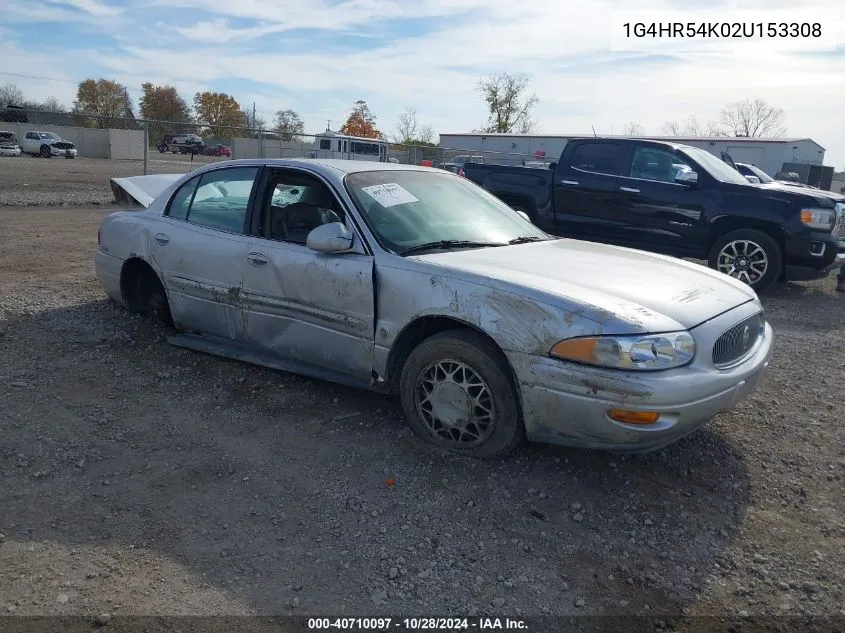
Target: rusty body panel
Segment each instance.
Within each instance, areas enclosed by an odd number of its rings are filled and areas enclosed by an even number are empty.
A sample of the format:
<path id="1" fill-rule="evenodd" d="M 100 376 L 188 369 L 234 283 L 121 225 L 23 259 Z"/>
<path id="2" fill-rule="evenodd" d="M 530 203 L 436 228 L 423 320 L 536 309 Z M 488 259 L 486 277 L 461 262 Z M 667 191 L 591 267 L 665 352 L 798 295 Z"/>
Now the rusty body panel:
<path id="1" fill-rule="evenodd" d="M 493 248 L 462 249 L 401 256 L 381 246 L 344 186 L 344 177 L 351 171 L 427 170 L 411 166 L 349 161 L 251 160 L 229 161 L 179 177 L 142 211 L 113 213 L 104 220 L 96 262 L 98 277 L 109 296 L 126 305 L 120 281 L 124 264 L 132 258 L 146 262 L 162 282 L 179 335 L 171 342 L 194 349 L 378 391 L 391 390 L 408 350 L 400 344 L 404 337 L 429 319 L 447 320 L 484 334 L 501 350 L 512 370 L 518 389 L 523 420 L 528 439 L 594 448 L 653 449 L 688 434 L 750 392 L 761 378 L 771 356 L 772 334 L 768 324 L 753 354 L 737 367 L 717 371 L 708 353 L 724 330 L 762 310 L 758 298 L 748 286 L 707 268 L 667 257 L 599 244 L 562 239 Z M 345 221 L 324 233 L 331 240 L 348 240 L 348 248 L 324 253 L 304 244 L 270 240 L 253 234 L 221 231 L 166 216 L 165 204 L 183 183 L 208 171 L 247 165 L 299 171 L 324 181 L 345 211 Z M 555 343 L 576 337 L 645 335 L 680 331 L 693 333 L 700 354 L 687 366 L 656 372 L 589 367 L 549 356 Z M 660 422 L 645 430 L 609 420 L 605 412 L 614 405 L 661 412 Z"/>

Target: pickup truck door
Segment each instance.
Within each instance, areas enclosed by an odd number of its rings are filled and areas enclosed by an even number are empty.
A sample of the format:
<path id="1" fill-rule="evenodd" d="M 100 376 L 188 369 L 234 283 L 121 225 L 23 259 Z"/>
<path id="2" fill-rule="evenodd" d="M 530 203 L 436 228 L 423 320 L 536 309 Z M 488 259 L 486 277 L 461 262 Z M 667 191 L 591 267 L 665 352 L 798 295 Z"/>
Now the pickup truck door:
<path id="1" fill-rule="evenodd" d="M 615 244 L 624 241 L 627 224 L 623 202 L 626 196 L 619 188 L 619 178 L 628 150 L 628 143 L 597 140 L 595 141 L 571 141 L 555 171 L 553 184 L 555 233 L 565 236 Z"/>
<path id="2" fill-rule="evenodd" d="M 707 237 L 707 228 L 704 219 L 707 190 L 699 184 L 695 185 L 676 180 L 678 174 L 696 170 L 685 157 L 667 148 L 644 144 L 635 144 L 626 174 L 619 178 L 619 189 L 624 195 L 625 215 L 628 219 L 628 245 L 662 253 L 685 256 L 699 254 Z"/>

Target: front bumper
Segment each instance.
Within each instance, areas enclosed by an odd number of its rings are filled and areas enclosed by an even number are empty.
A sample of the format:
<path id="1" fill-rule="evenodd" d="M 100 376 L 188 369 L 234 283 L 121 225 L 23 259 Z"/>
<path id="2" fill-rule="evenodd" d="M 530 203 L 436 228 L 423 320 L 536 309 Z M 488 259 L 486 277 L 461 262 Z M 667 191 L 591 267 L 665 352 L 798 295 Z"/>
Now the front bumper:
<path id="1" fill-rule="evenodd" d="M 50 148 L 52 156 L 62 156 L 69 157 L 73 158 L 77 156 L 77 148 L 65 149 L 59 148 L 52 146 Z"/>
<path id="2" fill-rule="evenodd" d="M 21 155 L 21 149 L 18 147 L 13 149 L 7 148 L 0 148 L 0 156 L 12 157 Z"/>
<path id="3" fill-rule="evenodd" d="M 527 436 L 532 441 L 586 448 L 638 453 L 659 449 L 697 430 L 718 414 L 731 410 L 737 403 L 755 390 L 769 365 L 773 346 L 773 331 L 768 323 L 752 354 L 737 367 L 720 371 L 712 365 L 711 352 L 716 339 L 727 329 L 759 311 L 758 302 L 749 302 L 692 330 L 698 349 L 694 363 L 678 369 L 655 372 L 626 372 L 587 367 L 550 358 L 520 353 L 508 353 L 509 358 L 520 381 L 523 413 Z M 661 417 L 651 425 L 633 425 L 614 421 L 606 415 L 611 408 L 659 412 Z"/>

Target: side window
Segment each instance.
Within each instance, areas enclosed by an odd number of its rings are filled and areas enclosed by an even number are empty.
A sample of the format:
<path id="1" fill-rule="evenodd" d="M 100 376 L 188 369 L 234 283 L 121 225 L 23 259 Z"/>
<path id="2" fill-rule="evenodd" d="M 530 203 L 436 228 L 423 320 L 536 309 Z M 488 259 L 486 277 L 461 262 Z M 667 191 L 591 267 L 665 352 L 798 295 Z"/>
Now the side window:
<path id="1" fill-rule="evenodd" d="M 626 151 L 626 145 L 619 143 L 584 143 L 576 146 L 569 160 L 571 167 L 584 171 L 609 175 L 620 175 Z"/>
<path id="2" fill-rule="evenodd" d="M 671 152 L 660 149 L 640 146 L 635 150 L 630 171 L 630 177 L 635 178 L 670 183 L 675 183 L 675 177 L 681 172 L 691 170 L 690 165 L 679 156 Z"/>
<path id="3" fill-rule="evenodd" d="M 264 238 L 304 245 L 311 230 L 324 224 L 335 222 L 345 222 L 345 214 L 342 207 L 328 187 L 318 179 L 310 175 L 291 171 L 279 171 L 272 174 L 268 182 L 268 190 L 264 200 L 260 235 Z"/>
<path id="4" fill-rule="evenodd" d="M 29 139 L 38 139 L 38 135 L 36 133 L 32 132 L 27 132 L 26 134 L 26 138 Z"/>
<path id="5" fill-rule="evenodd" d="M 191 201 L 200 179 L 196 177 L 184 183 L 176 192 L 170 201 L 167 209 L 164 215 L 177 219 L 186 220 Z"/>
<path id="6" fill-rule="evenodd" d="M 250 196 L 259 170 L 257 166 L 214 170 L 203 174 L 200 179 L 188 211 L 187 220 L 192 223 L 214 229 L 235 233 L 243 233 Z"/>

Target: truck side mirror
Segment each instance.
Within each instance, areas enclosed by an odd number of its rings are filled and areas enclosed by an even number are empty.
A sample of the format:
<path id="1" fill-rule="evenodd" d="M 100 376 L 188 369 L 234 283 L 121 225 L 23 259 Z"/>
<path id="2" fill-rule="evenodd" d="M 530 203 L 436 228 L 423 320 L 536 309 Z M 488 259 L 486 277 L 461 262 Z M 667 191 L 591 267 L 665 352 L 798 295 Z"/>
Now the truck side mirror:
<path id="1" fill-rule="evenodd" d="M 549 163 L 549 169 L 550 171 L 554 171 L 555 170 L 557 166 L 557 162 L 553 162 Z"/>

